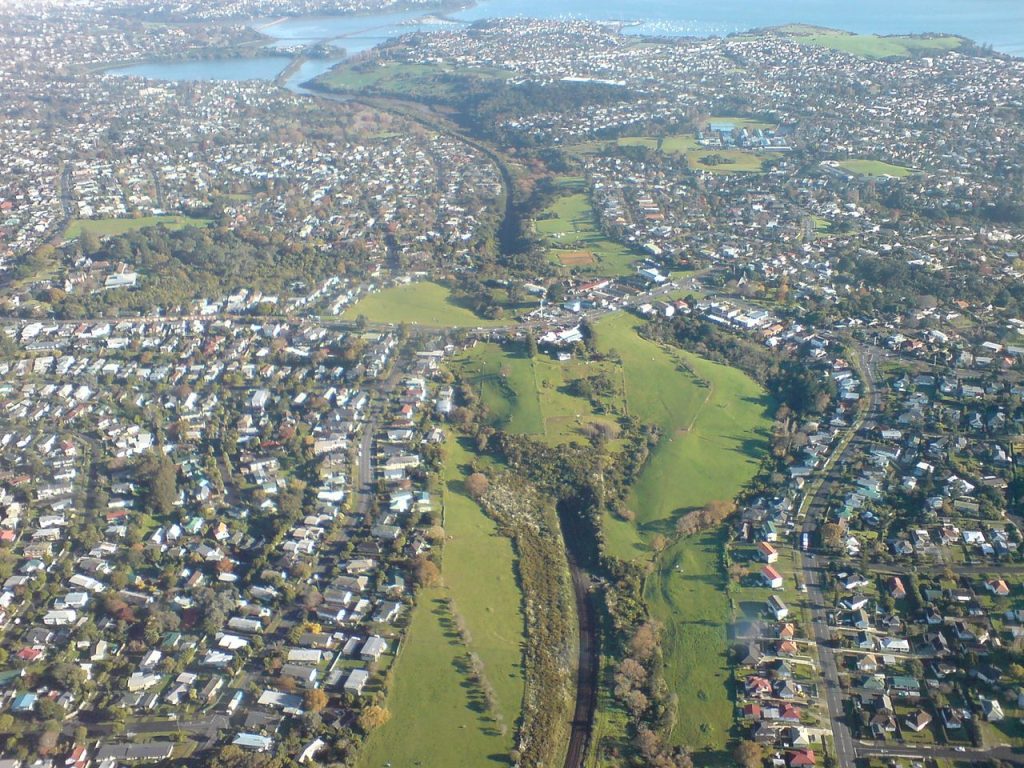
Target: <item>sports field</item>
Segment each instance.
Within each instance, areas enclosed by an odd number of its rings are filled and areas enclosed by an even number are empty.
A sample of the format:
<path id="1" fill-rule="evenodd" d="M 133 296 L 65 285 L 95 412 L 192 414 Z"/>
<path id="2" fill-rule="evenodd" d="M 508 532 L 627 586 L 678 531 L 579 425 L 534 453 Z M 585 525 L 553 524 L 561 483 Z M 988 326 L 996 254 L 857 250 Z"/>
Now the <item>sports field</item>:
<path id="1" fill-rule="evenodd" d="M 882 161 L 858 159 L 851 159 L 837 162 L 838 166 L 858 175 L 867 176 L 887 176 L 901 178 L 914 173 L 913 169 L 887 163 Z"/>
<path id="2" fill-rule="evenodd" d="M 599 229 L 597 217 L 588 195 L 576 190 L 580 185 L 565 183 L 566 194 L 556 199 L 534 223 L 537 234 L 541 236 L 552 260 L 568 268 L 578 269 L 598 275 L 611 276 L 630 274 L 640 255 L 626 247 L 607 238 Z"/>
<path id="3" fill-rule="evenodd" d="M 715 173 L 761 173 L 764 169 L 764 164 L 767 160 L 780 157 L 780 153 L 766 152 L 758 152 L 736 149 L 701 148 L 684 153 L 691 169 Z"/>

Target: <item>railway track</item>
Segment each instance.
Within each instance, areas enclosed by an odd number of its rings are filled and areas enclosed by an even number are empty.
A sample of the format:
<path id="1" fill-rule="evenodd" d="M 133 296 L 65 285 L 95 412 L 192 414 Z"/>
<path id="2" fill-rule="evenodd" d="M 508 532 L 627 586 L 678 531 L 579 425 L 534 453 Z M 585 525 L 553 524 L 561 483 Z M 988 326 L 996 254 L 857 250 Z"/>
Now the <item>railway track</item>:
<path id="1" fill-rule="evenodd" d="M 564 768 L 583 768 L 592 732 L 597 700 L 599 665 L 599 644 L 589 574 L 579 567 L 572 553 L 568 551 L 568 557 L 577 609 L 579 629 L 579 653 L 577 671 L 576 699 L 568 748 Z"/>

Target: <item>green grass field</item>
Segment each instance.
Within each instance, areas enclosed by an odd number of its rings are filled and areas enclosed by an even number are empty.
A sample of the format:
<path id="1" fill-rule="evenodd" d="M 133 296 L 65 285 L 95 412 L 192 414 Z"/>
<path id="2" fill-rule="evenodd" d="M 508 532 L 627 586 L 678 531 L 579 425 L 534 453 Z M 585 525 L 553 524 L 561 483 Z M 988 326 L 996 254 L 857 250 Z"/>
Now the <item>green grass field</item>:
<path id="1" fill-rule="evenodd" d="M 755 152 L 738 149 L 724 149 L 709 147 L 702 147 L 685 153 L 689 165 L 692 170 L 698 170 L 716 173 L 759 173 L 763 171 L 765 161 L 780 157 L 780 153 L 766 152 Z M 720 158 L 721 162 L 715 163 L 714 158 Z"/>
<path id="2" fill-rule="evenodd" d="M 616 140 L 617 145 L 621 147 L 642 147 L 653 150 L 658 150 L 659 140 L 653 137 L 623 137 Z"/>
<path id="3" fill-rule="evenodd" d="M 603 413 L 596 413 L 592 403 L 566 391 L 571 381 L 605 372 L 619 379 L 616 367 L 608 363 L 573 360 L 563 363 L 542 354 L 530 360 L 520 349 L 512 347 L 504 348 L 495 344 L 480 344 L 458 357 L 453 361 L 463 375 L 477 390 L 488 409 L 491 425 L 509 432 L 535 436 L 553 445 L 586 439 L 581 428 L 590 423 L 615 424 L 614 412 L 624 409 L 621 396 L 602 402 Z"/>
<path id="4" fill-rule="evenodd" d="M 478 389 L 496 427 L 537 436 L 554 444 L 579 437 L 578 424 L 626 411 L 646 423 L 658 423 L 663 434 L 635 485 L 628 505 L 637 514 L 635 523 L 605 519 L 606 545 L 610 554 L 627 559 L 650 556 L 647 543 L 656 532 L 671 533 L 678 515 L 715 499 L 732 499 L 755 473 L 766 444 L 768 402 L 762 389 L 738 370 L 710 362 L 681 350 L 664 348 L 637 335 L 641 320 L 622 313 L 604 317 L 596 326 L 597 347 L 622 363 L 559 363 L 542 354 L 533 359 L 493 344 L 479 344 L 453 361 L 464 377 Z M 713 532 L 677 542 L 663 555 L 645 590 L 652 616 L 665 624 L 664 648 L 667 680 L 679 699 L 679 714 L 671 741 L 697 749 L 724 750 L 732 722 L 733 703 L 727 659 L 727 629 L 732 617 L 720 560 L 721 532 Z M 615 396 L 602 404 L 603 414 L 594 414 L 590 403 L 563 390 L 570 381 L 600 371 L 607 373 L 619 382 Z M 608 709 L 597 721 L 611 735 L 620 729 L 621 713 Z"/>
<path id="5" fill-rule="evenodd" d="M 362 63 L 343 63 L 318 78 L 318 82 L 326 87 L 338 90 L 448 99 L 458 96 L 463 92 L 466 81 L 496 81 L 508 78 L 512 73 L 496 69 L 457 68 L 441 64 L 417 64 L 391 61 Z"/>
<path id="6" fill-rule="evenodd" d="M 679 698 L 679 713 L 670 737 L 672 743 L 685 745 L 694 751 L 709 748 L 717 752 L 725 749 L 733 719 L 733 696 L 729 689 L 731 676 L 728 660 L 728 628 L 731 618 L 720 557 L 723 537 L 721 531 L 706 533 L 678 542 L 663 553 L 657 569 L 646 583 L 645 596 L 652 616 L 664 624 L 663 646 L 666 681 Z"/>
<path id="7" fill-rule="evenodd" d="M 378 768 L 387 764 L 428 768 L 448 768 L 455 765 L 511 764 L 507 757 L 511 742 L 510 736 L 503 737 L 481 704 L 479 692 L 468 681 L 469 670 L 465 647 L 458 636 L 444 601 L 446 589 L 426 589 L 420 593 L 403 648 L 395 665 L 392 688 L 386 704 L 393 714 L 389 723 L 369 735 L 359 756 L 359 768 Z"/>
<path id="8" fill-rule="evenodd" d="M 635 525 L 610 518 L 606 520 L 606 537 L 609 553 L 630 560 L 646 552 L 645 539 L 656 533 L 672 533 L 675 518 L 714 499 L 731 499 L 756 472 L 766 443 L 767 403 L 763 390 L 740 371 L 705 360 L 681 350 L 670 350 L 641 338 L 636 331 L 640 321 L 620 313 L 603 318 L 596 326 L 598 348 L 605 352 L 613 350 L 623 359 L 622 371 L 629 413 L 644 422 L 660 424 L 663 434 L 632 491 L 629 504 L 636 517 Z"/>
<path id="9" fill-rule="evenodd" d="M 152 226 L 161 225 L 171 229 L 180 229 L 187 226 L 205 226 L 211 223 L 209 219 L 194 218 L 182 215 L 169 215 L 165 216 L 152 216 L 136 218 L 96 219 L 73 219 L 63 234 L 66 240 L 78 238 L 83 232 L 91 232 L 99 236 L 118 235 Z"/>
<path id="10" fill-rule="evenodd" d="M 671 135 L 664 138 L 661 143 L 661 151 L 666 154 L 675 154 L 684 153 L 700 148 L 694 136 L 686 134 L 680 134 L 678 135 Z"/>
<path id="11" fill-rule="evenodd" d="M 844 52 L 865 58 L 905 58 L 917 55 L 938 55 L 961 47 L 965 41 L 959 36 L 883 36 L 871 34 L 856 34 L 838 30 L 802 25 L 787 25 L 776 30 L 793 38 L 799 42 Z"/>
<path id="12" fill-rule="evenodd" d="M 633 264 L 640 258 L 639 254 L 622 245 L 607 238 L 598 228 L 597 217 L 591 205 L 589 197 L 583 192 L 574 191 L 557 199 L 545 212 L 548 217 L 535 220 L 535 228 L 549 249 L 549 256 L 555 263 L 563 263 L 567 257 L 582 252 L 593 255 L 596 263 L 591 265 L 569 262 L 566 266 L 575 266 L 584 271 L 606 276 L 631 274 Z M 578 185 L 566 184 L 565 188 L 575 190 Z"/>
<path id="13" fill-rule="evenodd" d="M 523 663 L 523 649 L 525 620 L 522 610 L 522 594 L 515 578 L 514 556 L 510 540 L 498 534 L 494 522 L 486 516 L 477 504 L 462 492 L 463 479 L 471 472 L 469 465 L 475 456 L 451 434 L 445 447 L 444 492 L 446 542 L 443 555 L 443 576 L 456 607 L 470 633 L 470 649 L 479 655 L 484 665 L 484 674 L 493 686 L 503 720 L 511 734 L 521 713 L 525 685 Z"/>
<path id="14" fill-rule="evenodd" d="M 706 121 L 708 124 L 715 123 L 731 123 L 736 129 L 745 128 L 749 130 L 766 129 L 774 129 L 778 127 L 777 123 L 772 123 L 744 117 L 729 115 L 710 116 Z"/>
<path id="15" fill-rule="evenodd" d="M 564 147 L 570 152 L 579 155 L 592 155 L 609 150 L 612 145 L 621 146 L 642 146 L 650 150 L 670 155 L 684 154 L 701 148 L 693 133 L 673 133 L 667 136 L 624 136 L 613 141 L 586 141 Z M 762 129 L 777 128 L 777 125 L 747 118 L 715 117 L 707 121 L 713 123 L 731 123 L 737 128 Z"/>
<path id="16" fill-rule="evenodd" d="M 507 321 L 489 320 L 478 316 L 468 308 L 457 303 L 447 287 L 432 282 L 417 282 L 383 290 L 366 296 L 344 312 L 341 319 L 354 320 L 363 315 L 371 323 L 406 323 L 440 327 L 491 327 L 506 324 Z"/>
<path id="17" fill-rule="evenodd" d="M 855 174 L 865 176 L 888 176 L 901 178 L 914 173 L 913 169 L 880 161 L 860 159 L 852 159 L 837 162 L 838 166 Z"/>
<path id="18" fill-rule="evenodd" d="M 637 335 L 638 320 L 626 315 L 612 315 L 601 320 L 596 327 L 598 347 L 607 353 L 613 350 L 622 358 L 624 387 L 630 414 L 647 423 L 658 423 L 663 434 L 632 490 L 628 505 L 636 515 L 635 523 L 605 518 L 605 538 L 609 554 L 631 560 L 648 553 L 646 541 L 658 531 L 670 536 L 677 516 L 715 499 L 732 499 L 755 474 L 766 443 L 768 403 L 762 388 L 739 371 L 679 350 L 668 350 Z M 663 645 L 667 678 L 679 701 L 679 714 L 672 736 L 673 743 L 719 751 L 724 750 L 732 720 L 732 700 L 726 656 L 728 646 L 726 633 L 731 617 L 720 560 L 720 533 L 713 532 L 679 541 L 661 556 L 656 573 L 647 584 L 646 595 L 652 616 L 665 625 Z"/>

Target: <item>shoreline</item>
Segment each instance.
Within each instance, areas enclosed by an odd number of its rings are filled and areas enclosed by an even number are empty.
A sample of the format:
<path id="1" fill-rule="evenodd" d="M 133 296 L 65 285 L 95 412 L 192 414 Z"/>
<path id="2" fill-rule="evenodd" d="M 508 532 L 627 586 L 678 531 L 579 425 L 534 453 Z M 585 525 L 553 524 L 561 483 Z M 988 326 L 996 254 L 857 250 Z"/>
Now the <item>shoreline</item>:
<path id="1" fill-rule="evenodd" d="M 325 12 L 281 16 L 272 18 L 258 18 L 236 19 L 257 32 L 261 32 L 292 20 L 304 19 L 308 20 L 371 17 L 381 17 L 413 12 L 422 13 L 417 19 L 426 19 L 432 16 L 448 21 L 463 23 L 461 20 L 448 18 L 448 14 L 473 8 L 479 4 L 474 0 L 454 0 L 450 2 L 442 0 L 431 7 L 424 7 L 418 4 L 400 3 L 385 9 L 373 10 L 359 10 L 353 11 L 340 9 L 336 12 Z M 334 39 L 328 36 L 317 40 Z M 468 24 L 473 22 L 463 22 Z"/>

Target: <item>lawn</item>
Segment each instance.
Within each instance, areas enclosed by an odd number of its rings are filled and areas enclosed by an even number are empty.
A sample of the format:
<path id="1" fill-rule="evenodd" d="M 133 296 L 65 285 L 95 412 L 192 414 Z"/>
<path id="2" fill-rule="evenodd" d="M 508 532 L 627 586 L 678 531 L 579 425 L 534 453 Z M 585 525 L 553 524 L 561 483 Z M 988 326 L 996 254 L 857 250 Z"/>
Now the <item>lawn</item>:
<path id="1" fill-rule="evenodd" d="M 936 55 L 960 48 L 963 44 L 965 39 L 955 36 L 883 36 L 872 34 L 856 34 L 838 30 L 802 25 L 789 25 L 777 29 L 800 42 L 843 52 L 866 58 L 880 59 L 885 58 L 905 58 L 917 55 Z"/>
<path id="2" fill-rule="evenodd" d="M 652 137 L 621 137 L 616 142 L 619 147 L 641 147 L 653 150 L 658 150 L 659 139 Z"/>
<path id="3" fill-rule="evenodd" d="M 559 362 L 546 355 L 541 354 L 532 359 L 526 356 L 522 347 L 480 344 L 454 359 L 454 363 L 468 382 L 474 386 L 488 409 L 490 424 L 507 432 L 532 435 L 552 445 L 586 439 L 581 428 L 588 424 L 598 422 L 614 425 L 616 412 L 624 409 L 621 395 L 600 402 L 603 413 L 597 413 L 590 401 L 569 393 L 568 386 L 574 380 L 595 375 L 601 372 L 620 378 L 616 367 L 610 363 L 578 361 Z"/>
<path id="4" fill-rule="evenodd" d="M 464 621 L 470 636 L 470 650 L 478 654 L 484 664 L 484 674 L 494 689 L 503 721 L 511 734 L 520 716 L 525 685 L 523 663 L 523 649 L 525 620 L 522 610 L 522 594 L 516 580 L 514 556 L 510 540 L 498 534 L 494 523 L 475 502 L 463 493 L 463 480 L 470 472 L 469 465 L 475 456 L 453 434 L 449 434 L 443 475 L 446 542 L 443 554 L 443 576 L 458 613 Z"/>
<path id="5" fill-rule="evenodd" d="M 511 746 L 511 730 L 504 738 L 482 706 L 480 691 L 468 679 L 469 666 L 466 649 L 459 638 L 445 601 L 447 590 L 434 588 L 421 591 L 402 650 L 393 670 L 393 682 L 387 705 L 392 714 L 390 722 L 369 735 L 360 753 L 358 765 L 362 768 L 378 768 L 386 764 L 401 766 L 419 765 L 425 768 L 448 768 L 455 765 L 511 764 L 507 756 Z"/>
<path id="6" fill-rule="evenodd" d="M 194 218 L 182 215 L 165 215 L 136 218 L 93 219 L 73 219 L 63 234 L 66 240 L 78 238 L 83 232 L 91 232 L 99 236 L 118 235 L 152 226 L 161 225 L 171 229 L 179 229 L 189 226 L 205 226 L 211 223 L 209 219 Z"/>
<path id="7" fill-rule="evenodd" d="M 596 213 L 593 209 L 588 195 L 577 190 L 558 198 L 534 223 L 536 232 L 541 235 L 549 249 L 549 257 L 556 263 L 600 275 L 611 276 L 632 274 L 633 264 L 641 257 L 638 253 L 606 237 L 599 229 Z M 591 255 L 596 263 L 587 264 L 584 256 Z M 566 190 L 576 190 L 579 185 L 565 184 Z"/>
<path id="8" fill-rule="evenodd" d="M 460 305 L 447 287 L 431 282 L 415 282 L 369 294 L 343 313 L 342 319 L 353 320 L 362 315 L 371 323 L 407 323 L 440 327 L 471 327 L 504 325 L 505 321 L 484 319 L 478 316 L 467 307 Z"/>
<path id="9" fill-rule="evenodd" d="M 622 137 L 612 141 L 595 141 L 575 144 L 565 147 L 568 151 L 583 155 L 590 155 L 605 151 L 614 145 L 620 147 L 640 147 L 659 151 L 664 154 L 679 154 L 701 149 L 693 133 L 686 134 L 673 134 L 661 137 L 649 136 L 640 136 Z M 745 118 L 718 117 L 711 118 L 709 122 L 731 122 L 738 128 L 746 127 L 751 130 L 759 128 L 776 128 L 776 125 Z"/>
<path id="10" fill-rule="evenodd" d="M 880 161 L 861 159 L 852 159 L 837 162 L 838 166 L 855 174 L 865 176 L 885 176 L 901 178 L 914 173 L 913 169 Z"/>
<path id="11" fill-rule="evenodd" d="M 725 749 L 733 719 L 733 698 L 730 691 L 731 675 L 727 657 L 728 643 L 727 631 L 731 618 L 720 558 L 723 536 L 718 530 L 679 541 L 663 553 L 657 570 L 647 581 L 645 595 L 652 616 L 664 624 L 663 647 L 666 682 L 679 698 L 678 716 L 670 737 L 672 744 L 684 744 L 694 751 L 709 748 L 717 752 Z"/>

